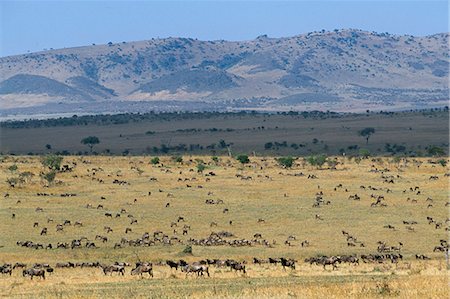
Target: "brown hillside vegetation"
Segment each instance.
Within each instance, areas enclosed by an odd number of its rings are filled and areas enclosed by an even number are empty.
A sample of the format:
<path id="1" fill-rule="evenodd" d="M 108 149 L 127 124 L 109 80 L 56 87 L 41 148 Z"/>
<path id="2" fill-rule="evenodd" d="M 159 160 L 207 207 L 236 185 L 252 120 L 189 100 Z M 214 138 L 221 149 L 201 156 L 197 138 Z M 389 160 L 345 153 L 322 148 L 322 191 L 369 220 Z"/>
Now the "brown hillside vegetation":
<path id="1" fill-rule="evenodd" d="M 128 111 L 133 104 L 142 101 L 148 104 L 147 110 L 171 109 L 171 101 L 176 100 L 177 110 L 199 110 L 199 101 L 206 110 L 253 109 L 271 111 L 308 110 L 361 111 L 368 109 L 405 109 L 427 107 L 442 107 L 448 103 L 448 32 L 426 36 L 397 35 L 350 29 L 311 32 L 284 38 L 272 38 L 265 36 L 246 41 L 205 41 L 189 38 L 168 38 L 51 50 L 0 58 L 0 102 L 3 110 L 45 107 L 44 111 L 56 106 L 60 108 L 59 112 L 70 112 L 78 109 L 82 102 L 84 109 L 95 109 L 97 113 L 115 111 L 120 105 L 125 105 L 121 111 Z M 64 108 L 61 104 L 73 105 Z"/>
<path id="2" fill-rule="evenodd" d="M 23 156 L 3 156 L 0 166 L 0 187 L 2 194 L 0 209 L 0 256 L 2 296 L 11 297 L 109 298 L 138 297 L 165 298 L 185 297 L 300 298 L 375 298 L 384 297 L 413 298 L 448 298 L 448 271 L 444 253 L 448 248 L 448 174 L 447 159 L 427 158 L 379 158 L 359 159 L 332 157 L 321 167 L 312 166 L 302 159 L 297 159 L 292 168 L 281 167 L 274 158 L 250 157 L 250 163 L 244 164 L 225 156 L 214 158 L 194 156 L 184 156 L 178 160 L 166 157 L 150 162 L 151 157 L 113 157 L 91 156 L 65 157 L 54 179 L 49 177 L 50 169 L 42 165 L 39 157 Z M 143 278 L 129 274 L 137 262 L 152 262 L 153 278 L 144 272 Z M 40 268 L 33 263 L 47 264 L 39 267 L 46 270 L 45 278 L 22 276 L 23 269 Z M 173 269 L 166 264 L 166 260 L 187 262 L 190 266 Z M 114 273 L 105 275 L 101 265 L 124 270 L 124 274 Z M 209 272 L 186 273 L 189 267 L 208 267 Z M 11 269 L 16 262 L 27 264 L 24 268 Z"/>

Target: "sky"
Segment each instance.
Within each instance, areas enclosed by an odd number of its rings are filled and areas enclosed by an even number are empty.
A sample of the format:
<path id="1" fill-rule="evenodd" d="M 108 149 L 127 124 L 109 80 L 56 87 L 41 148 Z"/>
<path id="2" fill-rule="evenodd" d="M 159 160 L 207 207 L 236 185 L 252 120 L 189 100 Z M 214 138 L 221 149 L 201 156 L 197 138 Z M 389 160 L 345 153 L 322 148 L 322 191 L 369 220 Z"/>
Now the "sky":
<path id="1" fill-rule="evenodd" d="M 367 0 L 353 1 L 231 1 L 110 1 L 19 1 L 0 1 L 0 57 L 55 48 L 63 48 L 112 42 L 133 41 L 169 37 L 187 37 L 205 40 L 249 40 L 266 33 L 269 37 L 286 37 L 323 29 L 328 30 L 347 28 L 354 28 L 371 31 L 416 35 L 420 36 L 449 31 L 448 17 L 449 13 L 448 1 L 371 1 Z"/>

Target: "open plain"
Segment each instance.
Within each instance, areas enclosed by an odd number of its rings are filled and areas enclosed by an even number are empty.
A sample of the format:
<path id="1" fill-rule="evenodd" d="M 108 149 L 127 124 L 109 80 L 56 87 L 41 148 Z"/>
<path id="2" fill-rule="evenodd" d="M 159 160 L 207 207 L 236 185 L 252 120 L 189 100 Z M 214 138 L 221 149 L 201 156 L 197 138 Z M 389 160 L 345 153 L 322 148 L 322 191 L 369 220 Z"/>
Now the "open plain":
<path id="1" fill-rule="evenodd" d="M 444 252 L 448 250 L 448 167 L 440 165 L 437 158 L 400 158 L 382 157 L 364 159 L 331 156 L 322 167 L 311 166 L 302 158 L 297 159 L 291 168 L 280 167 L 275 158 L 250 157 L 250 163 L 242 164 L 231 157 L 185 156 L 177 162 L 171 157 L 161 157 L 158 164 L 149 163 L 153 157 L 66 156 L 62 162 L 62 167 L 50 185 L 39 174 L 47 171 L 38 156 L 3 156 L 0 166 L 1 217 L 0 264 L 25 263 L 25 268 L 18 267 L 0 277 L 1 296 L 14 297 L 84 298 L 147 297 L 156 298 L 177 297 L 322 298 L 346 298 L 351 297 L 448 298 L 448 268 Z M 35 263 L 46 264 L 54 271 L 45 273 L 45 279 L 24 277 L 21 272 Z M 166 261 L 197 263 L 209 269 L 208 273 L 186 273 L 184 267 L 170 268 Z M 153 278 L 144 272 L 143 278 L 129 274 L 137 262 L 152 262 Z M 125 273 L 104 273 L 104 266 L 124 263 Z M 13 187 L 5 181 L 14 177 L 25 177 Z M 295 262 L 283 267 L 280 260 Z M 207 167 L 198 171 L 199 163 Z M 329 264 L 322 261 L 332 258 Z"/>

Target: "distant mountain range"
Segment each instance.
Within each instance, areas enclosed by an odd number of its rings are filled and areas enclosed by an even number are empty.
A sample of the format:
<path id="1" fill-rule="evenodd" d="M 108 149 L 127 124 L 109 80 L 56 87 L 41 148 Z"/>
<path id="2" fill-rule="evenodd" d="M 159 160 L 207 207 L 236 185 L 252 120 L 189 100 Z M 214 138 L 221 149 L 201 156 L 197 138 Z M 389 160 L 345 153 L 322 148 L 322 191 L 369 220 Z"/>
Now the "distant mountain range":
<path id="1" fill-rule="evenodd" d="M 449 97 L 449 33 L 443 33 L 423 37 L 403 36 L 357 30 L 335 30 L 315 32 L 284 38 L 271 38 L 264 35 L 248 41 L 203 41 L 187 38 L 168 38 L 134 42 L 112 43 L 46 51 L 0 58 L 0 108 L 3 113 L 40 113 L 60 107 L 59 112 L 83 111 L 104 112 L 115 110 L 125 110 L 137 104 L 140 110 L 175 110 L 231 110 L 235 109 L 268 110 L 325 110 L 344 111 L 413 109 L 447 105 Z"/>

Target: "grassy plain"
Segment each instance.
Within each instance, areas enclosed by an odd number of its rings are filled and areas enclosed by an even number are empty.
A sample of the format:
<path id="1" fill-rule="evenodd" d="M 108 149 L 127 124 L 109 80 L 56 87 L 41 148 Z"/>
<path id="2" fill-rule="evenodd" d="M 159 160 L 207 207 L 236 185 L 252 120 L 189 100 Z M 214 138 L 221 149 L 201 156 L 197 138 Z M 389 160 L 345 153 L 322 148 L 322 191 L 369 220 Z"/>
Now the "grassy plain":
<path id="1" fill-rule="evenodd" d="M 248 273 L 244 275 L 212 267 L 211 278 L 190 278 L 165 266 L 155 266 L 155 279 L 143 279 L 130 276 L 128 267 L 125 277 L 103 275 L 101 269 L 58 269 L 44 281 L 24 279 L 16 269 L 11 276 L 0 277 L 2 297 L 65 297 L 75 298 L 98 297 L 183 297 L 312 298 L 368 298 L 386 296 L 405 298 L 448 298 L 448 269 L 442 252 L 432 252 L 441 239 L 448 239 L 448 176 L 448 168 L 432 162 L 438 159 L 412 158 L 395 161 L 391 158 L 366 159 L 359 162 L 338 156 L 336 169 L 310 167 L 299 158 L 292 169 L 280 168 L 274 158 L 251 157 L 251 164 L 243 165 L 231 158 L 222 156 L 217 164 L 204 156 L 184 156 L 184 163 L 176 163 L 169 157 L 161 158 L 161 165 L 151 165 L 149 157 L 111 157 L 91 156 L 65 157 L 63 164 L 76 165 L 72 172 L 58 173 L 54 185 L 45 188 L 38 174 L 44 170 L 37 156 L 4 156 L 0 165 L 0 189 L 9 197 L 2 197 L 0 207 L 0 263 L 24 263 L 93 262 L 111 263 L 117 261 L 135 262 L 139 259 L 156 262 L 168 259 L 194 261 L 206 258 L 248 260 Z M 383 241 L 392 246 L 402 242 L 403 261 L 397 263 L 342 265 L 334 271 L 302 262 L 305 258 L 318 255 L 368 254 L 376 253 L 377 241 Z M 270 247 L 259 245 L 241 247 L 221 246 L 193 246 L 193 255 L 182 254 L 189 238 L 207 238 L 212 231 L 230 231 L 236 236 L 230 239 L 251 239 L 258 232 L 274 246 Z M 113 245 L 123 237 L 135 239 L 158 230 L 181 239 L 183 244 L 113 249 Z M 17 246 L 15 242 L 29 240 L 44 244 L 70 241 L 84 236 L 93 241 L 99 248 L 36 250 Z M 284 270 L 279 266 L 250 264 L 253 257 L 290 257 L 299 261 L 296 270 Z M 27 171 L 36 174 L 26 183 L 11 189 L 5 180 Z M 191 228 L 187 236 L 181 235 L 181 228 L 170 227 L 182 215 Z M 348 231 L 366 246 L 349 247 L 341 230 Z M 65 226 L 63 232 L 56 232 L 56 225 L 66 220 L 82 221 L 83 227 Z M 371 207 L 372 195 L 384 195 L 387 207 Z M 316 208 L 312 207 L 318 191 L 323 191 L 323 199 L 332 203 Z M 196 171 L 197 159 L 202 159 L 208 166 L 202 175 Z M 427 223 L 427 215 L 443 224 L 441 229 Z M 106 244 L 94 241 L 95 235 L 107 235 L 109 240 Z M 216 205 L 205 204 L 206 199 L 222 199 L 225 203 Z M 431 261 L 417 261 L 414 254 L 423 254 L 430 257 Z M 297 238 L 290 246 L 283 244 L 290 234 Z M 39 236 L 43 226 L 48 228 L 48 236 Z M 137 224 L 130 225 L 129 213 L 138 220 Z M 304 239 L 310 242 L 309 248 L 299 246 Z M 354 193 L 361 197 L 360 201 L 348 199 Z M 125 185 L 113 184 L 116 179 L 130 183 Z M 107 234 L 103 226 L 110 226 L 114 232 Z M 416 225 L 405 225 L 402 221 L 417 221 Z M 76 193 L 74 197 L 60 197 L 65 193 Z M 387 176 L 393 176 L 394 183 L 385 182 Z M 244 181 L 236 174 L 253 177 Z M 7 170 L 13 164 L 17 164 L 17 171 Z M 123 209 L 127 209 L 119 218 L 113 217 Z M 114 213 L 112 218 L 104 217 L 106 212 Z M 125 234 L 126 227 L 133 228 L 131 233 Z M 308 175 L 316 175 L 317 179 L 308 179 Z M 395 230 L 384 228 L 389 223 Z M 37 207 L 43 208 L 43 212 L 35 212 Z M 430 180 L 430 176 L 438 176 L 437 180 Z M 36 196 L 46 192 L 51 196 Z M 95 209 L 100 203 L 105 209 Z M 218 227 L 211 227 L 211 222 L 216 222 Z M 318 213 L 323 220 L 315 219 Z M 89 203 L 95 208 L 85 208 Z M 47 218 L 55 221 L 47 224 Z M 213 171 L 215 176 L 206 176 Z"/>
<path id="2" fill-rule="evenodd" d="M 94 147 L 94 151 L 101 153 L 109 152 L 116 155 L 126 152 L 132 155 L 155 154 L 153 148 L 163 146 L 172 147 L 184 145 L 186 149 L 171 149 L 169 154 L 200 154 L 205 155 L 218 154 L 228 154 L 227 149 L 218 146 L 221 139 L 230 144 L 233 153 L 253 153 L 263 156 L 272 155 L 307 155 L 313 153 L 326 153 L 330 155 L 340 154 L 341 148 L 348 154 L 358 153 L 360 148 L 368 149 L 374 155 L 392 155 L 386 149 L 386 143 L 405 147 L 397 154 L 418 155 L 427 153 L 426 148 L 431 145 L 449 148 L 449 114 L 445 111 L 426 111 L 424 112 L 401 112 L 390 114 L 341 114 L 337 116 L 311 117 L 305 118 L 301 115 L 249 114 L 235 114 L 223 115 L 219 114 L 207 117 L 203 115 L 192 115 L 192 118 L 164 118 L 163 116 L 120 124 L 101 125 L 92 123 L 72 126 L 60 125 L 47 127 L 27 128 L 13 128 L 1 127 L 0 132 L 0 153 L 7 154 L 41 154 L 66 151 L 70 153 L 89 152 L 89 148 L 79 142 L 85 137 L 94 135 L 100 139 L 100 143 Z M 375 132 L 367 145 L 365 138 L 358 135 L 358 132 L 367 127 L 373 127 Z M 274 145 L 271 149 L 266 149 L 265 145 L 271 141 Z M 275 146 L 276 141 L 281 144 L 286 141 L 286 146 Z M 51 145 L 51 151 L 46 148 L 47 144 Z M 355 150 L 348 149 L 356 146 Z"/>

